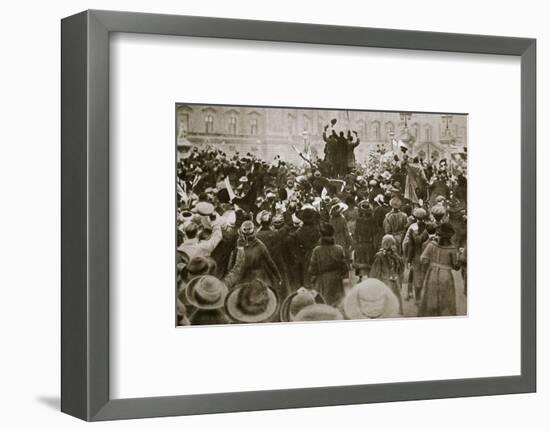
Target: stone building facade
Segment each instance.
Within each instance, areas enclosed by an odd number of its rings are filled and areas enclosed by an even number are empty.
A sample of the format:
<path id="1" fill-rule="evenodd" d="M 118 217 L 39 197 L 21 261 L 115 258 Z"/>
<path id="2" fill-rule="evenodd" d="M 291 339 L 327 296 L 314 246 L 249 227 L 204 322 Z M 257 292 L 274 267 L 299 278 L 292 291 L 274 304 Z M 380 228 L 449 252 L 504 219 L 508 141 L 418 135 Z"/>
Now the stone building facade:
<path id="1" fill-rule="evenodd" d="M 322 157 L 324 146 L 322 135 L 324 126 L 330 123 L 331 119 L 337 119 L 336 128 L 342 130 L 356 130 L 362 143 L 356 150 L 357 162 L 363 162 L 371 151 L 379 147 L 390 150 L 392 139 L 401 139 L 410 148 L 410 154 L 417 155 L 426 160 L 445 158 L 451 148 L 467 148 L 467 115 L 455 115 L 423 113 L 409 113 L 369 111 L 279 108 L 211 105 L 179 104 L 176 107 L 176 130 L 178 147 L 184 151 L 190 146 L 210 145 L 220 148 L 230 154 L 237 152 L 243 154 L 250 152 L 258 155 L 266 160 L 270 160 L 279 155 L 284 159 L 294 162 L 301 160 L 292 147 L 293 145 L 300 151 L 307 147 Z"/>

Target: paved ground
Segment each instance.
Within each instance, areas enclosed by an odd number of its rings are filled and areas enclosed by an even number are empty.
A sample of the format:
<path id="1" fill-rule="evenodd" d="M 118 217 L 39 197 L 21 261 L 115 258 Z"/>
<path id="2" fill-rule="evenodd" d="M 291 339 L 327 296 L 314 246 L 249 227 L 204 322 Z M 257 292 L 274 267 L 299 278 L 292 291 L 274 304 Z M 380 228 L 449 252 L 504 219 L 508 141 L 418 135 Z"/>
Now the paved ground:
<path id="1" fill-rule="evenodd" d="M 457 315 L 467 315 L 467 298 L 464 294 L 464 283 L 460 271 L 452 271 L 455 279 L 457 311 Z M 405 317 L 415 317 L 419 314 L 413 298 L 408 301 L 403 300 L 403 309 Z M 350 271 L 350 278 L 344 281 L 344 285 L 346 292 L 359 281 L 357 276 L 356 276 L 354 271 Z M 403 279 L 404 281 L 402 288 L 402 295 L 405 297 L 407 287 L 406 282 L 408 279 L 408 270 L 406 270 Z"/>

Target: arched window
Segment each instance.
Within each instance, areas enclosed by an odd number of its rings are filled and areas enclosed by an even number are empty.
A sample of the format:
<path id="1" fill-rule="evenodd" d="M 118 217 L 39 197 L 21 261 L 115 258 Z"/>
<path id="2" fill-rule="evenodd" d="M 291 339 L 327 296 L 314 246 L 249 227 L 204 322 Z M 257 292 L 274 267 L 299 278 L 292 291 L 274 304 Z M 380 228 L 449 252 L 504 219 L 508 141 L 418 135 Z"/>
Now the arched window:
<path id="1" fill-rule="evenodd" d="M 380 130 L 380 123 L 377 121 L 375 121 L 371 123 L 372 136 L 373 140 L 378 141 L 380 141 L 381 137 Z"/>
<path id="2" fill-rule="evenodd" d="M 206 133 L 213 133 L 214 131 L 214 119 L 212 115 L 206 115 L 205 118 L 205 129 Z"/>
<path id="3" fill-rule="evenodd" d="M 257 135 L 258 133 L 258 118 L 252 118 L 250 121 L 250 134 L 253 135 Z"/>
<path id="4" fill-rule="evenodd" d="M 431 125 L 427 124 L 424 127 L 424 141 L 427 142 L 432 142 L 432 129 Z"/>
<path id="5" fill-rule="evenodd" d="M 366 124 L 364 120 L 360 119 L 358 122 L 358 130 L 357 130 L 359 138 L 364 140 L 365 138 L 366 140 L 367 132 L 367 128 Z"/>
<path id="6" fill-rule="evenodd" d="M 296 120 L 294 116 L 292 114 L 288 114 L 287 118 L 288 134 L 291 135 L 295 135 L 295 124 Z"/>
<path id="7" fill-rule="evenodd" d="M 419 127 L 418 123 L 413 123 L 410 128 L 410 132 L 413 137 L 417 140 L 419 139 Z"/>
<path id="8" fill-rule="evenodd" d="M 228 133 L 232 135 L 236 135 L 237 133 L 237 117 L 235 116 L 230 116 L 228 120 Z"/>
<path id="9" fill-rule="evenodd" d="M 305 114 L 303 116 L 303 131 L 305 131 L 309 133 L 311 129 L 311 120 L 309 116 Z"/>
<path id="10" fill-rule="evenodd" d="M 385 123 L 386 141 L 389 142 L 394 134 L 395 127 L 393 123 L 390 121 Z"/>

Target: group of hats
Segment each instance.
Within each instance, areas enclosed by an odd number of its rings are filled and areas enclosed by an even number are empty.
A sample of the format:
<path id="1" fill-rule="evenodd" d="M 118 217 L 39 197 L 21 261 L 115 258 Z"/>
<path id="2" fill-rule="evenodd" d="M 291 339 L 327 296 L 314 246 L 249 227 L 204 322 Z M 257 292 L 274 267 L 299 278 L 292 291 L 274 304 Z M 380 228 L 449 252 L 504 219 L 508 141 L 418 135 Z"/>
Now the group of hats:
<path id="1" fill-rule="evenodd" d="M 191 279 L 183 292 L 186 302 L 199 309 L 210 310 L 223 308 L 232 321 L 239 323 L 257 323 L 271 321 L 276 315 L 278 308 L 278 299 L 274 291 L 261 280 L 256 280 L 238 285 L 230 291 L 222 281 L 211 275 L 202 275 Z"/>
<path id="2" fill-rule="evenodd" d="M 192 279 L 188 284 L 184 292 L 186 301 L 190 304 L 200 309 L 211 310 L 224 308 L 230 319 L 236 323 L 258 323 L 274 321 L 278 315 L 280 322 L 313 321 L 369 319 L 399 317 L 399 302 L 393 291 L 380 280 L 369 278 L 354 286 L 347 294 L 340 310 L 327 304 L 320 294 L 315 291 L 302 288 L 287 297 L 279 307 L 277 296 L 273 290 L 260 280 L 256 280 L 238 285 L 230 291 L 222 281 L 211 275 L 204 275 Z"/>

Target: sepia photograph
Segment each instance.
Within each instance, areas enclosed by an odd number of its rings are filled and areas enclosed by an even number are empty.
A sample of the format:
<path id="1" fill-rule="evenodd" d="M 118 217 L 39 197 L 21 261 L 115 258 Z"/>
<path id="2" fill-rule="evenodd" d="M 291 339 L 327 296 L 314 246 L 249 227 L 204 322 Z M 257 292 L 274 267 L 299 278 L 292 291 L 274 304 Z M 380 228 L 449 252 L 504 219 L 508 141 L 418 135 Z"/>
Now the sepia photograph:
<path id="1" fill-rule="evenodd" d="M 467 175 L 468 115 L 464 113 L 439 113 L 309 108 L 217 105 L 175 104 L 176 185 L 176 326 L 404 318 L 467 316 Z"/>

